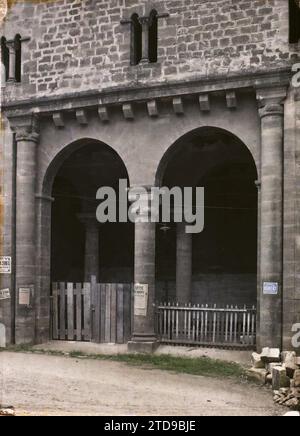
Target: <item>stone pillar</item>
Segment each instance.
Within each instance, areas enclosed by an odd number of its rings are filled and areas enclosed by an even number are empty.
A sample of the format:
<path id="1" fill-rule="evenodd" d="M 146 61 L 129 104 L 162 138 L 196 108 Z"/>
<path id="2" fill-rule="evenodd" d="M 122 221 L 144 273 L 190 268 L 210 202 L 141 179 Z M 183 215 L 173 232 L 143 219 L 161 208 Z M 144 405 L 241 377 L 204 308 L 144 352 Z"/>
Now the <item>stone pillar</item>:
<path id="1" fill-rule="evenodd" d="M 8 82 L 16 82 L 16 42 L 15 40 L 11 40 L 6 42 L 6 45 L 9 51 L 9 67 Z"/>
<path id="2" fill-rule="evenodd" d="M 154 351 L 158 345 L 155 330 L 155 250 L 156 224 L 149 222 L 135 222 L 135 267 L 134 276 L 135 284 L 146 285 L 148 289 L 147 311 L 145 315 L 134 313 L 134 322 L 132 339 L 128 344 L 129 351 L 146 353 L 150 353 Z M 149 216 L 150 210 L 149 204 L 150 194 L 145 194 L 144 203 L 145 205 L 141 211 L 140 216 L 141 218 Z"/>
<path id="3" fill-rule="evenodd" d="M 36 201 L 35 194 L 36 172 L 36 149 L 39 136 L 37 130 L 37 120 L 34 116 L 21 121 L 22 125 L 12 129 L 16 132 L 17 154 L 16 189 L 16 319 L 15 323 L 16 331 L 16 344 L 35 342 L 35 308 L 36 286 Z"/>
<path id="4" fill-rule="evenodd" d="M 85 239 L 84 278 L 84 282 L 91 282 L 91 276 L 95 276 L 97 281 L 99 280 L 99 224 L 96 219 L 96 214 L 80 214 L 78 216 L 80 220 L 85 226 Z"/>
<path id="5" fill-rule="evenodd" d="M 191 303 L 192 295 L 192 235 L 185 232 L 186 223 L 177 223 L 177 235 L 176 258 L 176 297 L 177 301 L 181 304 L 187 303 Z"/>
<path id="6" fill-rule="evenodd" d="M 260 278 L 259 297 L 260 301 L 258 317 L 259 319 L 258 348 L 267 347 L 282 347 L 282 307 L 283 291 L 282 287 L 283 279 L 283 117 L 284 113 L 283 102 L 286 95 L 286 89 L 266 90 L 258 91 L 258 98 L 261 104 L 260 114 L 261 120 L 261 198 L 260 221 L 261 225 L 260 232 Z"/>
<path id="7" fill-rule="evenodd" d="M 139 20 L 142 27 L 142 57 L 141 62 L 148 63 L 149 61 L 149 30 L 151 22 L 151 21 L 150 17 L 140 17 Z"/>

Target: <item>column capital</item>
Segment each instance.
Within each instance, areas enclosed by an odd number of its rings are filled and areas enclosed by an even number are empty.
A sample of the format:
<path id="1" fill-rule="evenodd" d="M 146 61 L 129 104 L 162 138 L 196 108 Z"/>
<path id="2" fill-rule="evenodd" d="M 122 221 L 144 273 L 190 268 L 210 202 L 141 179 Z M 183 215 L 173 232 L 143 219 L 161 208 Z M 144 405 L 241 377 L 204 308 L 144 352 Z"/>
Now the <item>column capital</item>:
<path id="1" fill-rule="evenodd" d="M 287 96 L 287 86 L 281 86 L 280 87 L 270 88 L 257 88 L 256 93 L 256 97 L 258 102 L 259 108 L 259 114 L 262 119 L 267 116 L 271 116 L 275 115 L 282 116 L 284 115 L 284 102 Z"/>
<path id="2" fill-rule="evenodd" d="M 15 133 L 17 142 L 24 141 L 34 142 L 37 143 L 39 139 L 39 133 L 38 116 L 35 114 L 31 114 L 27 116 L 17 117 L 12 117 L 8 119 L 10 124 L 11 130 Z"/>

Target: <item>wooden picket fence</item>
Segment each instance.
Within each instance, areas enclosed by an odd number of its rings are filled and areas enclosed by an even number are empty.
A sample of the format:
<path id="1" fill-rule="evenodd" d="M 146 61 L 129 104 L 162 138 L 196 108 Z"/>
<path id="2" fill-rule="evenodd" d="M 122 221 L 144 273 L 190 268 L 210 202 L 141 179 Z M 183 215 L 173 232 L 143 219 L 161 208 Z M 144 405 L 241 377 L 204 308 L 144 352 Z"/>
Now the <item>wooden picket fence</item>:
<path id="1" fill-rule="evenodd" d="M 242 309 L 237 306 L 226 306 L 226 308 L 218 308 L 214 304 L 212 308 L 207 305 L 191 305 L 180 306 L 179 304 L 163 303 L 158 305 L 156 317 L 157 321 L 157 331 L 159 339 L 163 343 L 183 345 L 188 344 L 202 346 L 241 348 L 251 349 L 255 347 L 256 341 L 256 309 L 254 306 L 250 309 L 245 306 Z"/>
<path id="2" fill-rule="evenodd" d="M 102 284 L 91 281 L 91 283 L 53 283 L 51 302 L 52 336 L 53 340 L 88 341 L 99 343 L 127 343 L 131 336 L 132 314 L 132 285 L 128 284 Z"/>

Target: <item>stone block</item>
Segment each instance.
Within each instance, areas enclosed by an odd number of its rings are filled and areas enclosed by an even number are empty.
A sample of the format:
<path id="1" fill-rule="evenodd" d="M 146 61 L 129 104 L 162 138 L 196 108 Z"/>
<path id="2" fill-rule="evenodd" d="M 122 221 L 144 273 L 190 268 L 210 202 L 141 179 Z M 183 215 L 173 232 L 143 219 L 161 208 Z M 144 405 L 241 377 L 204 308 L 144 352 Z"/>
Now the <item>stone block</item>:
<path id="1" fill-rule="evenodd" d="M 266 364 L 271 363 L 278 363 L 281 361 L 280 350 L 276 348 L 263 348 L 261 355 L 261 357 L 262 361 Z"/>
<path id="2" fill-rule="evenodd" d="M 286 369 L 281 366 L 277 366 L 273 368 L 272 373 L 272 384 L 273 390 L 277 391 L 281 389 L 282 388 L 289 388 L 290 386 L 290 380 L 286 373 Z"/>
<path id="3" fill-rule="evenodd" d="M 261 384 L 266 384 L 267 380 L 267 371 L 266 369 L 258 368 L 251 368 L 251 369 L 247 371 L 247 375 L 250 381 L 252 381 Z"/>
<path id="4" fill-rule="evenodd" d="M 294 387 L 296 388 L 300 388 L 300 371 L 299 369 L 295 371 L 294 374 L 293 380 L 294 382 Z"/>
<path id="5" fill-rule="evenodd" d="M 151 354 L 155 352 L 159 345 L 160 344 L 156 341 L 151 342 L 133 341 L 129 341 L 128 344 L 128 351 L 133 353 L 146 354 Z"/>
<path id="6" fill-rule="evenodd" d="M 251 359 L 253 368 L 260 369 L 258 368 L 263 369 L 265 368 L 265 364 L 264 363 L 261 359 L 261 355 L 257 353 L 253 352 L 252 355 Z"/>
<path id="7" fill-rule="evenodd" d="M 282 359 L 283 365 L 286 369 L 287 375 L 289 378 L 293 378 L 295 372 L 298 368 L 297 364 L 296 363 L 296 353 L 294 352 L 283 352 L 282 355 Z"/>

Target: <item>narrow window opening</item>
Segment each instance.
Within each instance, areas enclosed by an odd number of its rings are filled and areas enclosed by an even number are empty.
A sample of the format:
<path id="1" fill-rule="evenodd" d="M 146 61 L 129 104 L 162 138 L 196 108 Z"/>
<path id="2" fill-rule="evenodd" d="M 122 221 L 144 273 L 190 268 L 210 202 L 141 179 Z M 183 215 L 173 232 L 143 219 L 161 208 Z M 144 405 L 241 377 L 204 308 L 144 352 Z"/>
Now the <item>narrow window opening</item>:
<path id="1" fill-rule="evenodd" d="M 8 80 L 9 76 L 9 51 L 6 44 L 6 39 L 7 38 L 3 37 L 1 39 L 1 58 L 2 68 L 4 68 L 5 75 L 4 73 L 5 78 L 5 82 Z"/>
<path id="2" fill-rule="evenodd" d="M 139 17 L 137 14 L 133 14 L 131 18 L 131 65 L 138 65 L 140 62 L 142 58 L 142 27 L 139 21 Z"/>
<path id="3" fill-rule="evenodd" d="M 289 0 L 289 41 L 291 44 L 298 43 L 300 39 L 300 9 L 298 0 Z"/>
<path id="4" fill-rule="evenodd" d="M 15 78 L 16 82 L 21 82 L 21 80 L 22 66 L 21 68 L 22 62 L 21 43 L 21 37 L 18 33 L 15 38 L 15 54 L 16 58 L 15 73 Z"/>
<path id="5" fill-rule="evenodd" d="M 156 10 L 152 10 L 150 16 L 149 37 L 149 62 L 152 63 L 156 63 L 158 59 L 158 14 Z"/>

